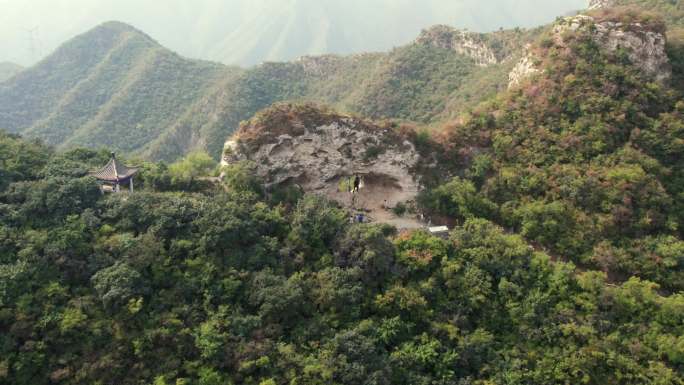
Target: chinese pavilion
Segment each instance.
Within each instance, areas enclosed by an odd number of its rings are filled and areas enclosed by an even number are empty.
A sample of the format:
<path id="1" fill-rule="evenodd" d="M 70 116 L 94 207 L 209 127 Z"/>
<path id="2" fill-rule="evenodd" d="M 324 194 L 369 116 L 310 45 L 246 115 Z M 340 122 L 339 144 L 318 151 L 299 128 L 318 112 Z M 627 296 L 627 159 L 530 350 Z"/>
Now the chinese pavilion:
<path id="1" fill-rule="evenodd" d="M 133 192 L 133 179 L 140 169 L 132 167 L 129 167 L 118 162 L 113 152 L 109 161 L 102 169 L 89 173 L 89 175 L 97 179 L 100 182 L 101 192 L 121 192 L 120 187 L 127 184 L 131 193 Z"/>

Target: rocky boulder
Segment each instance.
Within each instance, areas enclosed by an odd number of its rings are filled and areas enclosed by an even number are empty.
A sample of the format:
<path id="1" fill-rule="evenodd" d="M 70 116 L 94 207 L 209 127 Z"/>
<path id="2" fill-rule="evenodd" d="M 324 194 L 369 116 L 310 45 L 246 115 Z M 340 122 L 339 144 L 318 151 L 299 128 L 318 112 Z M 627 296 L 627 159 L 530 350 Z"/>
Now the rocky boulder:
<path id="1" fill-rule="evenodd" d="M 253 162 L 259 175 L 268 186 L 294 184 L 309 192 L 320 193 L 345 204 L 350 200 L 348 181 L 356 175 L 362 176 L 364 187 L 364 206 L 371 210 L 378 208 L 385 203 L 394 204 L 414 199 L 419 189 L 419 181 L 414 178 L 414 170 L 421 158 L 409 134 L 403 134 L 388 126 L 380 126 L 367 121 L 322 110 L 312 106 L 290 105 L 273 106 L 242 126 L 226 145 L 223 160 L 224 164 L 245 161 Z"/>
<path id="2" fill-rule="evenodd" d="M 632 64 L 641 70 L 644 74 L 653 79 L 661 82 L 669 79 L 673 73 L 666 50 L 666 44 L 667 40 L 664 31 L 649 25 L 636 22 L 625 23 L 609 18 L 604 19 L 583 15 L 564 19 L 554 26 L 554 37 L 557 44 L 564 45 L 563 37 L 565 33 L 583 30 L 590 31 L 595 42 L 605 50 L 611 53 L 621 50 L 625 50 Z"/>

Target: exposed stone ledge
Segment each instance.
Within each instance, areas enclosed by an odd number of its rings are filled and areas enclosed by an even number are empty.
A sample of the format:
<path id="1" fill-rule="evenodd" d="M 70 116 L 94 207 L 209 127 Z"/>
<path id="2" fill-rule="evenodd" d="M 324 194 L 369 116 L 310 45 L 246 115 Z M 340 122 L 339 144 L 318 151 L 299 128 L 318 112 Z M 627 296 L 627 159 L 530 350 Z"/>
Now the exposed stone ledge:
<path id="1" fill-rule="evenodd" d="M 579 15 L 572 17 L 568 17 L 557 22 L 553 29 L 553 42 L 558 46 L 566 46 L 565 37 L 568 32 L 588 31 L 591 35 L 593 40 L 603 49 L 609 52 L 615 52 L 619 50 L 625 50 L 632 64 L 638 68 L 647 76 L 658 82 L 665 82 L 672 77 L 672 69 L 666 51 L 666 36 L 662 33 L 650 29 L 639 23 L 632 23 L 628 24 L 612 21 L 598 21 L 593 17 L 585 15 Z M 517 86 L 525 79 L 541 71 L 535 64 L 536 59 L 529 49 L 524 56 L 509 75 L 509 87 Z"/>
<path id="2" fill-rule="evenodd" d="M 615 5 L 615 0 L 590 0 L 589 3 L 589 7 L 588 7 L 590 10 L 607 8 L 611 7 Z"/>
<path id="3" fill-rule="evenodd" d="M 498 63 L 502 60 L 497 57 L 496 53 L 487 43 L 483 34 L 481 34 L 455 29 L 451 27 L 443 25 L 437 25 L 423 31 L 416 41 L 419 44 L 424 44 L 453 51 L 473 59 L 478 66 L 484 67 Z"/>

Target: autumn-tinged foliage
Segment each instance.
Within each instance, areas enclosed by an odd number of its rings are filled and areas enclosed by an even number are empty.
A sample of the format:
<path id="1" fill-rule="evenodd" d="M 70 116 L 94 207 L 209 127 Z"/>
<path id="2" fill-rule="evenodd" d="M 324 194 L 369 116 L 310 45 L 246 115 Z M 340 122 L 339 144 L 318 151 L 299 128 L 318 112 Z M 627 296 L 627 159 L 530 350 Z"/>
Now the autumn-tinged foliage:
<path id="1" fill-rule="evenodd" d="M 83 150 L 54 155 L 39 144 L 5 136 L 3 174 L 23 153 L 42 154 L 0 192 L 0 384 L 34 384 L 395 384 L 586 383 L 681 384 L 684 299 L 680 294 L 662 295 L 662 288 L 680 285 L 666 268 L 649 281 L 634 277 L 613 285 L 604 272 L 578 272 L 573 265 L 557 262 L 481 216 L 489 215 L 493 204 L 478 196 L 475 184 L 457 179 L 435 193 L 435 198 L 463 207 L 452 215 L 464 220 L 445 240 L 421 231 L 399 234 L 387 226 L 348 224 L 346 212 L 321 197 L 306 194 L 294 205 L 276 200 L 274 191 L 268 201 L 246 174 L 249 164 L 227 168 L 226 184 L 187 194 L 169 172 L 178 166 L 144 164 L 137 194 L 101 195 L 92 179 L 83 176 L 85 165 L 106 161 L 106 154 Z M 641 263 L 639 246 L 675 264 L 684 250 L 675 236 L 660 235 L 641 239 L 637 248 L 616 250 L 609 237 L 597 246 L 597 256 L 618 256 L 627 263 Z M 536 204 L 521 214 L 526 221 L 546 217 L 544 228 L 524 227 L 526 236 L 554 234 L 554 213 L 561 208 Z"/>
<path id="2" fill-rule="evenodd" d="M 581 30 L 565 37 L 565 45 L 561 46 L 541 40 L 541 67 L 544 73 L 525 86 L 510 91 L 480 109 L 466 123 L 452 127 L 449 143 L 452 152 L 462 154 L 478 153 L 462 163 L 471 169 L 465 172 L 465 180 L 457 179 L 426 194 L 423 204 L 432 211 L 461 219 L 467 218 L 475 207 L 488 207 L 488 211 L 478 210 L 479 214 L 513 230 L 554 255 L 587 267 L 601 269 L 613 277 L 637 276 L 657 281 L 663 289 L 674 291 L 683 289 L 684 268 L 682 256 L 675 257 L 682 246 L 684 180 L 682 159 L 684 103 L 679 89 L 653 81 L 640 72 L 619 50 L 612 54 L 599 48 L 589 34 Z M 633 20 L 642 18 L 630 11 L 603 14 Z"/>
<path id="3" fill-rule="evenodd" d="M 248 162 L 222 168 L 223 180 L 206 178 L 218 172 L 208 154 L 193 153 L 172 164 L 142 162 L 134 194 L 102 194 L 87 172 L 107 162 L 109 151 L 80 149 L 60 153 L 36 141 L 0 133 L 0 384 L 202 385 L 369 384 L 480 385 L 503 384 L 684 384 L 684 106 L 681 84 L 684 56 L 676 38 L 667 49 L 675 74 L 671 83 L 654 82 L 632 65 L 624 51 L 605 52 L 583 30 L 567 34 L 563 48 L 547 36 L 534 48 L 541 71 L 532 81 L 502 94 L 476 109 L 469 117 L 448 127 L 439 144 L 422 131 L 411 138 L 434 166 L 422 165 L 418 171 L 427 185 L 417 202 L 428 216 L 456 224 L 445 239 L 421 230 L 400 233 L 388 225 L 348 223 L 349 213 L 334 202 L 289 186 L 265 188 Z M 244 130 L 257 139 L 261 122 L 272 118 L 282 130 L 296 128 L 297 119 L 329 119 L 337 113 L 307 105 L 278 105 L 257 115 Z M 267 76 L 296 76 L 272 64 L 244 75 L 242 83 L 274 86 Z M 425 93 L 425 103 L 406 103 L 392 94 L 376 102 L 403 105 L 423 118 L 434 100 Z M 429 74 L 416 74 L 395 85 L 397 91 L 421 96 L 413 81 L 434 85 Z M 453 64 L 452 59 L 414 47 L 404 52 L 418 68 L 435 69 L 421 59 L 434 54 Z M 247 110 L 272 100 L 257 91 Z M 283 87 L 277 92 L 302 96 L 301 89 Z M 461 68 L 448 65 L 437 72 L 455 75 Z M 642 17 L 628 13 L 606 13 L 612 17 Z"/>

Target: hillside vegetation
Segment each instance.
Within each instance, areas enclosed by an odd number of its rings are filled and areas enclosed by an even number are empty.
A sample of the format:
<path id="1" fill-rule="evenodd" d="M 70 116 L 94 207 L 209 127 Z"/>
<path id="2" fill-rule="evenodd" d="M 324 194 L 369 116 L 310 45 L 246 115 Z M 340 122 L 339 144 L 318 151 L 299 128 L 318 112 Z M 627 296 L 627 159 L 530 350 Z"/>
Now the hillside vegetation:
<path id="1" fill-rule="evenodd" d="M 668 24 L 673 27 L 680 27 L 684 26 L 684 5 L 680 1 L 672 0 L 613 0 L 611 3 L 615 6 L 620 6 L 629 7 L 652 13 L 658 14 Z"/>
<path id="2" fill-rule="evenodd" d="M 684 377 L 681 346 L 684 300 L 681 294 L 666 295 L 659 290 L 679 286 L 677 275 L 652 274 L 653 281 L 635 277 L 617 283 L 602 271 L 580 271 L 531 246 L 522 236 L 509 233 L 483 217 L 489 204 L 464 182 L 452 181 L 448 187 L 459 205 L 453 219 L 465 218 L 445 241 L 422 231 L 398 235 L 386 225 L 349 225 L 346 212 L 320 197 L 289 190 L 264 192 L 247 163 L 229 166 L 222 186 L 213 186 L 192 178 L 207 169 L 206 158 L 195 154 L 174 165 L 144 163 L 136 195 L 102 195 L 86 171 L 106 163 L 108 152 L 77 149 L 59 155 L 42 145 L 0 133 L 0 181 L 0 293 L 0 382 L 15 385 L 100 383 L 105 384 L 404 384 L 579 383 L 680 384 Z M 555 239 L 565 216 L 556 217 L 538 203 L 534 218 L 546 217 L 541 228 L 525 226 L 522 233 L 531 239 L 530 228 Z M 682 244 L 666 232 L 651 245 L 671 268 L 681 254 Z M 649 205 L 646 191 L 633 199 L 639 205 Z M 586 199 L 601 199 L 603 191 L 590 192 Z"/>
<path id="3" fill-rule="evenodd" d="M 684 263 L 682 249 L 684 179 L 682 157 L 684 104 L 679 91 L 646 76 L 618 50 L 611 54 L 594 42 L 590 27 L 565 36 L 565 44 L 558 45 L 551 36 L 541 40 L 539 48 L 541 74 L 521 87 L 503 94 L 474 113 L 466 123 L 451 127 L 446 139 L 456 168 L 467 168 L 466 173 L 424 195 L 424 205 L 435 212 L 462 219 L 475 215 L 487 217 L 522 235 L 551 254 L 585 267 L 601 269 L 617 279 L 634 276 L 656 281 L 666 290 L 673 292 L 684 289 Z M 609 18 L 624 15 L 623 23 L 636 22 L 647 25 L 652 16 L 630 13 L 612 13 Z M 651 28 L 660 29 L 662 24 L 654 21 Z"/>
<path id="4" fill-rule="evenodd" d="M 318 195 L 306 193 L 301 186 L 274 185 L 266 188 L 253 163 L 238 160 L 218 169 L 209 155 L 195 151 L 171 164 L 122 158 L 123 163 L 140 165 L 136 194 L 102 194 L 88 172 L 106 163 L 110 151 L 79 148 L 60 151 L 34 140 L 0 132 L 0 384 L 203 385 L 353 385 L 632 384 L 684 385 L 684 101 L 681 84 L 681 49 L 671 44 L 665 53 L 661 31 L 677 28 L 656 15 L 618 7 L 540 30 L 526 54 L 533 69 L 516 85 L 497 94 L 433 133 L 409 131 L 409 125 L 358 123 L 399 142 L 408 134 L 429 165 L 419 165 L 425 184 L 416 210 L 451 227 L 448 237 L 438 238 L 423 230 L 401 232 L 385 224 L 349 223 L 350 212 Z M 281 99 L 304 101 L 313 94 L 348 108 L 370 94 L 377 104 L 367 112 L 390 110 L 406 119 L 437 121 L 449 115 L 448 105 L 483 83 L 497 89 L 485 74 L 497 75 L 506 63 L 483 67 L 430 44 L 417 44 L 385 54 L 307 59 L 294 63 L 269 63 L 247 71 L 230 69 L 146 148 L 149 158 L 175 158 L 190 146 L 183 144 L 219 136 L 243 114 Z M 240 131 L 245 151 L 309 127 L 353 120 L 330 109 L 289 103 L 259 111 Z M 673 79 L 654 74 L 623 46 L 610 46 L 603 38 L 629 35 L 633 47 L 641 42 L 673 65 Z M 391 73 L 386 82 L 407 99 L 377 92 L 364 81 L 366 73 Z M 432 110 L 428 88 L 447 95 L 443 111 Z M 437 80 L 439 76 L 462 86 L 452 93 Z M 204 144 L 213 151 L 224 142 Z"/>
<path id="5" fill-rule="evenodd" d="M 444 121 L 506 87 L 506 74 L 514 62 L 510 60 L 480 68 L 471 57 L 422 39 L 387 53 L 334 56 L 306 57 L 291 63 L 266 63 L 247 70 L 183 58 L 165 49 L 143 33 L 122 23 L 110 22 L 102 25 L 68 42 L 43 61 L 0 86 L 0 127 L 26 136 L 40 138 L 62 150 L 81 145 L 93 148 L 104 146 L 150 159 L 173 160 L 193 150 L 205 150 L 218 159 L 224 141 L 242 122 L 276 101 L 310 101 L 329 104 L 340 110 L 376 118 L 391 118 L 430 124 Z M 477 36 L 498 52 L 514 55 L 534 32 L 512 31 Z"/>
<path id="6" fill-rule="evenodd" d="M 224 67 L 216 64 L 186 60 L 166 50 L 141 32 L 119 23 L 107 23 L 65 44 L 56 52 L 40 63 L 0 86 L 0 126 L 8 130 L 39 138 L 63 148 L 73 145 L 110 146 L 121 151 L 132 152 L 141 148 L 158 136 L 191 104 L 197 101 L 204 91 L 227 71 Z"/>

